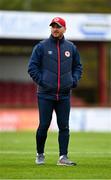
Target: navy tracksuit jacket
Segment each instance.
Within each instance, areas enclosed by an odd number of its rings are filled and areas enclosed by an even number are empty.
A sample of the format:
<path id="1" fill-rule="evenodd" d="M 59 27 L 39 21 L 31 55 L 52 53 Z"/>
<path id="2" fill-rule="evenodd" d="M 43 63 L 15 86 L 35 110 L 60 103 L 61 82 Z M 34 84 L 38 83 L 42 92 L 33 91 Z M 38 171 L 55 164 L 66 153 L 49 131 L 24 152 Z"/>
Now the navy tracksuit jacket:
<path id="1" fill-rule="evenodd" d="M 80 57 L 78 52 L 76 46 L 73 45 L 73 43 L 68 41 L 64 39 L 64 37 L 60 40 L 58 40 L 58 41 L 51 36 L 50 37 L 50 38 L 46 40 L 40 42 L 39 44 L 35 46 L 31 56 L 28 68 L 28 72 L 34 81 L 39 85 L 38 90 L 38 96 L 40 97 L 49 98 L 54 100 L 59 99 L 61 99 L 65 97 L 69 94 L 71 88 L 73 88 L 77 86 L 78 81 L 81 77 L 82 70 L 82 66 L 80 62 Z"/>
<path id="2" fill-rule="evenodd" d="M 42 153 L 44 152 L 44 148 L 45 142 L 47 135 L 47 131 L 49 127 L 51 121 L 53 109 L 55 109 L 55 111 L 57 115 L 57 121 L 59 129 L 59 147 L 60 155 L 65 154 L 67 154 L 68 143 L 69 139 L 69 121 L 70 101 L 69 103 L 70 91 L 71 89 L 76 87 L 78 82 L 81 77 L 82 71 L 82 66 L 80 62 L 80 58 L 79 53 L 76 47 L 72 42 L 68 41 L 63 37 L 63 38 L 59 40 L 55 39 L 52 35 L 47 39 L 42 41 L 34 47 L 29 63 L 28 68 L 28 72 L 33 80 L 34 81 L 35 81 L 38 86 L 38 102 L 39 106 L 40 122 L 39 127 L 37 131 L 36 139 L 37 147 L 37 151 L 38 153 Z"/>

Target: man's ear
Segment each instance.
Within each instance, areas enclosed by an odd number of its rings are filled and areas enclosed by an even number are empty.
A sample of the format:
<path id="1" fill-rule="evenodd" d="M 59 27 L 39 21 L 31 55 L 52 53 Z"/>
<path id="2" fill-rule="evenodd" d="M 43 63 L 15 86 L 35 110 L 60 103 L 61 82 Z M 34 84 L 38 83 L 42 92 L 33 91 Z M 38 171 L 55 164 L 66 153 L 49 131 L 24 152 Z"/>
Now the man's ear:
<path id="1" fill-rule="evenodd" d="M 64 27 L 64 34 L 66 31 L 66 27 Z"/>

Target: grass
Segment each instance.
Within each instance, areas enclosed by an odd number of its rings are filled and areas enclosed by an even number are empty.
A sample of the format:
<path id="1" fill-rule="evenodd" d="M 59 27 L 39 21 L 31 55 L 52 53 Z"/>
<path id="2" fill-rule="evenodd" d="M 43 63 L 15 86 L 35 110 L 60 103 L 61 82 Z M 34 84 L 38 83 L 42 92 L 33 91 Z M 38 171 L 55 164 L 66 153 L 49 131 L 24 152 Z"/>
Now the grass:
<path id="1" fill-rule="evenodd" d="M 74 167 L 61 167 L 56 165 L 58 158 L 58 152 L 57 133 L 48 133 L 48 138 L 46 144 L 45 152 L 46 158 L 46 164 L 42 166 L 35 165 L 35 132 L 1 132 L 0 135 L 0 179 L 111 179 L 111 133 L 71 133 L 70 139 L 69 150 L 69 155 L 70 159 L 75 161 L 78 165 Z"/>

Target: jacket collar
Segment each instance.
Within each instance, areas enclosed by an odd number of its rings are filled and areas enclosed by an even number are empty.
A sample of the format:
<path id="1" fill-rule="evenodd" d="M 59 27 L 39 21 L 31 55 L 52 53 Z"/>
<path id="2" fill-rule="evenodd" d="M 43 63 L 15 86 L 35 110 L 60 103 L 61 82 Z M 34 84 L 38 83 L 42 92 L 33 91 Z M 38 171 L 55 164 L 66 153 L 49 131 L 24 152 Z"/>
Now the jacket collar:
<path id="1" fill-rule="evenodd" d="M 56 43 L 58 40 L 58 39 L 54 38 L 51 34 L 49 38 L 49 39 Z M 60 40 L 59 38 L 59 42 L 61 43 L 65 40 L 64 35 Z"/>

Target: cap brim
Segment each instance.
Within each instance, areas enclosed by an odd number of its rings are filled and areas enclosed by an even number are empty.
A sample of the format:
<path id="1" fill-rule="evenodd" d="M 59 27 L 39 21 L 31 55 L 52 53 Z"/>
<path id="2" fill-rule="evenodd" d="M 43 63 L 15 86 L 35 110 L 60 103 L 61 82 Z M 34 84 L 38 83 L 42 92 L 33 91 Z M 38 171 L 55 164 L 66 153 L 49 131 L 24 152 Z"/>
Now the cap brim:
<path id="1" fill-rule="evenodd" d="M 51 22 L 49 26 L 53 26 L 51 25 L 56 24 L 60 27 L 62 27 L 62 25 L 57 22 L 52 22 L 52 24 Z"/>

